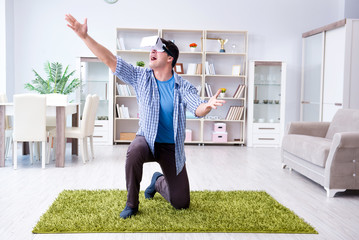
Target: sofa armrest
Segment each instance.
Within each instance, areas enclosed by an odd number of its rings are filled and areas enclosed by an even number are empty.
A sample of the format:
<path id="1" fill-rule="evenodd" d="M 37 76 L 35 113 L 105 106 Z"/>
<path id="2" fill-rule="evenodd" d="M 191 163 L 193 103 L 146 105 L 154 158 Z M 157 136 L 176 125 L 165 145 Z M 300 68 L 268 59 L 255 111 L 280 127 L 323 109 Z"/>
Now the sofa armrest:
<path id="1" fill-rule="evenodd" d="M 325 169 L 325 176 L 324 187 L 331 189 L 359 189 L 359 162 L 357 158 L 359 151 L 359 132 L 343 132 L 334 134 L 332 143 L 326 164 Z"/>
<path id="2" fill-rule="evenodd" d="M 292 122 L 287 125 L 286 134 L 292 134 L 305 135 L 319 137 L 325 137 L 327 133 L 330 123 L 328 122 Z"/>
<path id="3" fill-rule="evenodd" d="M 335 133 L 333 138 L 332 145 L 332 149 L 333 147 L 338 148 L 359 148 L 359 132 L 343 132 L 341 133 Z"/>

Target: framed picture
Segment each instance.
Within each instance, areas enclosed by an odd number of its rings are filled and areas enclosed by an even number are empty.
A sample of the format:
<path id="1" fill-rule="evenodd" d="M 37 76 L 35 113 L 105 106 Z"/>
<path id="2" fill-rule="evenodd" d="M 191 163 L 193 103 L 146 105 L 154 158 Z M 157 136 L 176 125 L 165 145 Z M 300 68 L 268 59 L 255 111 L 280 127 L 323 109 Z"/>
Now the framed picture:
<path id="1" fill-rule="evenodd" d="M 239 76 L 240 74 L 240 70 L 241 66 L 239 65 L 233 65 L 232 70 L 232 75 L 235 76 Z"/>
<path id="2" fill-rule="evenodd" d="M 174 71 L 178 74 L 183 74 L 184 72 L 183 68 L 183 64 L 181 63 L 176 63 L 175 68 L 174 66 Z"/>

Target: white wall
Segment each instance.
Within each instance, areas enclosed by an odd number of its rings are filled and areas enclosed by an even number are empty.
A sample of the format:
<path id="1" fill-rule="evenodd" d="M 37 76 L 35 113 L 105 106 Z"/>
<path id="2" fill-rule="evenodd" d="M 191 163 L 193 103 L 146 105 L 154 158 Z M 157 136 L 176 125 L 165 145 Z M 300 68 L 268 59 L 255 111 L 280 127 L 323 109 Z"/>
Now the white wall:
<path id="1" fill-rule="evenodd" d="M 301 33 L 333 22 L 343 18 L 344 0 L 270 0 L 221 0 L 194 1 L 188 0 L 177 1 L 159 0 L 155 1 L 141 0 L 134 1 L 126 0 L 119 0 L 115 5 L 108 4 L 101 0 L 54 0 L 50 1 L 42 0 L 14 0 L 15 50 L 15 93 L 25 92 L 23 85 L 34 78 L 32 68 L 43 74 L 43 65 L 45 61 L 59 61 L 65 65 L 69 64 L 73 70 L 76 66 L 76 56 L 91 56 L 92 54 L 75 34 L 66 25 L 64 18 L 65 13 L 71 13 L 82 22 L 84 18 L 88 17 L 89 34 L 95 39 L 111 50 L 115 50 L 115 27 L 142 28 L 208 29 L 249 30 L 249 60 L 280 60 L 288 62 L 287 77 L 287 98 L 286 121 L 299 120 L 301 53 Z"/>
<path id="2" fill-rule="evenodd" d="M 354 18 L 358 19 L 359 17 L 359 1 L 357 0 L 345 0 L 345 10 L 344 14 L 345 18 Z"/>
<path id="3" fill-rule="evenodd" d="M 5 65 L 6 61 L 6 36 L 5 32 L 6 32 L 5 12 L 5 0 L 0 0 L 0 54 L 0 93 L 6 93 L 6 69 Z"/>

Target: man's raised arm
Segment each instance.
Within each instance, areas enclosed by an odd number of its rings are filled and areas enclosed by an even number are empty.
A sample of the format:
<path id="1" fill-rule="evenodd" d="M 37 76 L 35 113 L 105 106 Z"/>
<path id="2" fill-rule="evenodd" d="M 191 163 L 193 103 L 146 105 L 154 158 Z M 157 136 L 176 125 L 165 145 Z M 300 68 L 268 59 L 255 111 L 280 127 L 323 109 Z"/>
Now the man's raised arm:
<path id="1" fill-rule="evenodd" d="M 79 23 L 72 15 L 68 14 L 67 13 L 65 19 L 68 23 L 67 26 L 71 28 L 85 43 L 87 46 L 93 53 L 96 56 L 111 69 L 112 72 L 115 72 L 116 68 L 117 60 L 115 55 L 110 52 L 107 48 L 98 43 L 88 35 L 87 30 L 88 30 L 87 25 L 87 18 L 85 18 L 85 20 L 83 24 Z"/>

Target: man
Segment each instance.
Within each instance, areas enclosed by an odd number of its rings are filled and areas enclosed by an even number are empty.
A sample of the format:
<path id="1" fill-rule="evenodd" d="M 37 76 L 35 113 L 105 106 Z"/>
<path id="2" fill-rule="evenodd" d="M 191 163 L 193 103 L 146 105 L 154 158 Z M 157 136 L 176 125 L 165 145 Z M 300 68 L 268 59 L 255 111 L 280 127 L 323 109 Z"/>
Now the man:
<path id="1" fill-rule="evenodd" d="M 145 199 L 151 199 L 158 192 L 177 209 L 188 208 L 190 203 L 190 192 L 185 163 L 184 142 L 185 136 L 186 108 L 198 117 L 203 117 L 218 106 L 222 106 L 225 101 L 217 100 L 220 90 L 207 102 L 202 100 L 197 94 L 197 88 L 172 71 L 180 54 L 177 47 L 174 43 L 159 38 L 156 45 L 151 50 L 149 68 L 139 68 L 127 63 L 119 57 L 114 56 L 110 51 L 91 38 L 87 33 L 87 18 L 82 25 L 72 16 L 68 14 L 65 18 L 69 26 L 85 43 L 94 54 L 111 69 L 115 75 L 135 89 L 140 112 L 139 129 L 135 138 L 128 148 L 126 160 L 126 186 L 128 192 L 126 206 L 120 214 L 121 218 L 125 219 L 138 213 L 140 184 L 142 179 L 143 163 L 155 161 L 160 164 L 163 174 L 158 172 L 154 173 L 149 186 L 145 191 Z"/>

